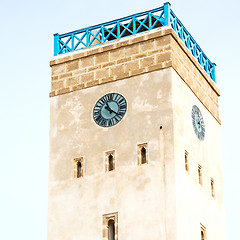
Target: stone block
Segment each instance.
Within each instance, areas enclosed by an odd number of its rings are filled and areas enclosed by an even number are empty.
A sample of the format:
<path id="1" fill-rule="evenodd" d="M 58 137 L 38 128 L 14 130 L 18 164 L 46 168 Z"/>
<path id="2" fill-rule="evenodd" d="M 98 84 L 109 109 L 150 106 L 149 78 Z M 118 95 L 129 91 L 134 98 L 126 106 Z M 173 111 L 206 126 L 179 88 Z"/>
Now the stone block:
<path id="1" fill-rule="evenodd" d="M 87 82 L 86 85 L 87 87 L 91 87 L 99 84 L 99 80 L 92 80 L 94 81 Z"/>
<path id="2" fill-rule="evenodd" d="M 99 64 L 104 63 L 109 61 L 109 52 L 105 52 L 100 54 L 95 55 L 95 61 L 96 65 Z"/>
<path id="3" fill-rule="evenodd" d="M 155 44 L 156 48 L 161 48 L 165 47 L 165 46 L 170 44 L 170 35 L 166 35 L 168 36 L 165 36 L 155 39 Z"/>
<path id="4" fill-rule="evenodd" d="M 147 52 L 143 53 L 142 53 L 132 56 L 132 60 L 143 58 L 148 56 Z"/>
<path id="5" fill-rule="evenodd" d="M 110 51 L 110 61 L 118 60 L 119 59 L 124 58 L 125 54 L 124 52 L 125 52 L 124 48 L 119 48 L 121 49 L 117 49 Z"/>
<path id="6" fill-rule="evenodd" d="M 67 65 L 67 71 L 71 71 L 76 70 L 79 68 L 79 60 L 73 60 L 75 61 L 68 62 Z"/>
<path id="7" fill-rule="evenodd" d="M 109 78 L 105 78 L 99 81 L 102 83 L 106 83 L 114 81 L 113 77 L 107 77 Z"/>
<path id="8" fill-rule="evenodd" d="M 54 90 L 62 88 L 64 88 L 64 81 L 62 80 L 60 81 L 56 81 L 51 83 L 51 89 Z"/>
<path id="9" fill-rule="evenodd" d="M 148 51 L 153 50 L 155 49 L 154 44 L 154 40 L 148 40 L 148 41 L 141 43 L 140 44 L 140 53 Z"/>
<path id="10" fill-rule="evenodd" d="M 64 88 L 56 91 L 57 95 L 68 93 L 70 92 L 70 88 L 68 87 L 66 88 Z"/>
<path id="11" fill-rule="evenodd" d="M 104 69 L 97 70 L 95 73 L 95 79 L 100 79 L 104 78 L 109 77 L 109 69 L 108 68 L 104 68 Z"/>
<path id="12" fill-rule="evenodd" d="M 59 79 L 64 79 L 72 76 L 72 73 L 70 72 L 62 74 L 59 76 Z"/>
<path id="13" fill-rule="evenodd" d="M 84 68 L 85 67 L 94 66 L 95 65 L 94 62 L 94 56 L 88 56 L 90 57 L 85 57 L 80 60 L 80 67 Z"/>
<path id="14" fill-rule="evenodd" d="M 66 87 L 67 87 L 79 84 L 79 77 L 72 77 L 66 80 Z"/>
<path id="15" fill-rule="evenodd" d="M 134 55 L 139 54 L 139 44 L 136 44 L 132 45 L 125 47 L 125 55 L 126 57 Z"/>
<path id="16" fill-rule="evenodd" d="M 52 76 L 59 75 L 65 73 L 66 71 L 65 63 L 61 64 L 60 64 L 52 66 Z"/>
<path id="17" fill-rule="evenodd" d="M 57 81 L 59 78 L 59 76 L 52 76 L 52 81 Z"/>
<path id="18" fill-rule="evenodd" d="M 94 80 L 94 72 L 89 72 L 91 73 L 86 73 L 81 75 L 81 83 L 83 83 Z"/>
<path id="19" fill-rule="evenodd" d="M 151 57 L 146 57 L 142 59 L 140 59 L 140 66 L 141 68 L 146 67 L 147 67 L 151 66 L 155 64 L 155 57 L 153 56 L 149 56 Z"/>
<path id="20" fill-rule="evenodd" d="M 85 85 L 83 84 L 84 83 L 80 84 L 72 86 L 72 91 L 74 91 L 78 90 L 83 89 Z"/>
<path id="21" fill-rule="evenodd" d="M 133 61 L 125 63 L 125 72 L 133 71 L 134 70 L 138 70 L 139 68 L 139 60 L 134 60 L 136 61 Z"/>
<path id="22" fill-rule="evenodd" d="M 124 63 L 130 61 L 131 61 L 131 57 L 127 57 L 117 60 L 117 64 Z"/>
<path id="23" fill-rule="evenodd" d="M 163 62 L 171 60 L 170 57 L 171 59 L 171 55 L 170 51 L 168 52 L 166 52 L 159 54 L 156 55 L 156 62 L 157 64 Z"/>
<path id="24" fill-rule="evenodd" d="M 117 75 L 122 74 L 120 73 L 124 73 L 124 64 L 119 64 L 121 65 L 117 65 L 110 68 L 110 76 Z"/>

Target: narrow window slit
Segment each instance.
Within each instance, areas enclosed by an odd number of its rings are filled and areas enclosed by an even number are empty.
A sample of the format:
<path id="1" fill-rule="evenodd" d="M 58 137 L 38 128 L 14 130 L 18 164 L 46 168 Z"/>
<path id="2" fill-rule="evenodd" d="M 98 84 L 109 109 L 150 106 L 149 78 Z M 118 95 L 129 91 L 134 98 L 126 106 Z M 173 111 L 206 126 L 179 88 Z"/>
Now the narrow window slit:
<path id="1" fill-rule="evenodd" d="M 108 221 L 108 240 L 115 240 L 115 226 L 114 219 L 113 221 L 112 219 Z"/>
<path id="2" fill-rule="evenodd" d="M 198 181 L 199 179 L 199 184 L 202 185 L 202 166 L 200 165 L 198 165 L 198 179 L 199 177 Z"/>
<path id="3" fill-rule="evenodd" d="M 189 155 L 187 151 L 185 149 L 185 169 L 188 173 L 189 171 Z"/>
<path id="4" fill-rule="evenodd" d="M 83 157 L 79 157 L 81 158 L 76 158 L 73 160 L 74 164 L 74 174 L 73 172 L 74 178 L 79 178 L 83 177 L 83 169 L 84 165 L 83 161 Z"/>
<path id="5" fill-rule="evenodd" d="M 214 180 L 215 179 L 211 178 L 211 193 L 212 197 L 215 197 L 215 191 Z"/>
<path id="6" fill-rule="evenodd" d="M 138 165 L 140 165 L 147 164 L 148 162 L 147 146 L 147 143 L 143 143 L 145 144 L 141 144 L 137 145 L 137 155 Z"/>
<path id="7" fill-rule="evenodd" d="M 200 226 L 200 230 L 201 236 L 201 240 L 206 240 L 206 229 L 201 223 Z"/>
<path id="8" fill-rule="evenodd" d="M 115 170 L 115 151 L 113 150 L 114 151 L 105 152 L 105 172 L 109 172 Z"/>
<path id="9" fill-rule="evenodd" d="M 109 171 L 110 171 L 114 170 L 114 166 L 113 157 L 111 153 L 108 158 L 109 167 Z"/>
<path id="10" fill-rule="evenodd" d="M 146 162 L 146 151 L 145 147 L 142 147 L 141 152 L 141 164 L 145 164 Z"/>

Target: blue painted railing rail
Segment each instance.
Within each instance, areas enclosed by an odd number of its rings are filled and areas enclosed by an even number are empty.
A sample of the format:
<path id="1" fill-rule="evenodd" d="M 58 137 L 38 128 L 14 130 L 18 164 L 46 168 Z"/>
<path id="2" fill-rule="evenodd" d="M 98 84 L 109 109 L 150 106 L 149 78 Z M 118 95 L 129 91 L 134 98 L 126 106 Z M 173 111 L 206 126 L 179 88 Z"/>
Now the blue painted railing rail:
<path id="1" fill-rule="evenodd" d="M 122 18 L 93 26 L 64 34 L 54 34 L 54 56 L 81 49 L 86 48 L 125 37 L 133 35 L 159 27 L 168 25 L 171 26 L 192 54 L 197 60 L 214 82 L 216 82 L 215 69 L 215 63 L 213 63 L 209 60 L 200 47 L 173 12 L 170 7 L 170 3 L 167 2 L 161 7 L 151 10 L 135 14 Z"/>

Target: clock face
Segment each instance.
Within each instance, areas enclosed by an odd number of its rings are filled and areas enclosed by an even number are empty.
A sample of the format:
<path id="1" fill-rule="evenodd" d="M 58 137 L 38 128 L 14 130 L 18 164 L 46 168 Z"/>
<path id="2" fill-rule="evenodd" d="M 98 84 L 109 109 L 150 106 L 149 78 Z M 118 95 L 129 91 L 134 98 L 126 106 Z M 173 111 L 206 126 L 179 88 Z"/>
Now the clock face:
<path id="1" fill-rule="evenodd" d="M 100 126 L 103 127 L 110 127 L 116 125 L 124 116 L 126 112 L 127 108 L 127 103 L 124 97 L 121 95 L 117 93 L 109 93 L 100 98 L 95 105 L 93 111 L 93 118 L 96 123 Z"/>
<path id="2" fill-rule="evenodd" d="M 194 130 L 196 134 L 199 139 L 199 140 L 203 141 L 205 136 L 205 129 L 204 120 L 202 115 L 199 109 L 195 104 L 192 108 L 192 122 Z"/>

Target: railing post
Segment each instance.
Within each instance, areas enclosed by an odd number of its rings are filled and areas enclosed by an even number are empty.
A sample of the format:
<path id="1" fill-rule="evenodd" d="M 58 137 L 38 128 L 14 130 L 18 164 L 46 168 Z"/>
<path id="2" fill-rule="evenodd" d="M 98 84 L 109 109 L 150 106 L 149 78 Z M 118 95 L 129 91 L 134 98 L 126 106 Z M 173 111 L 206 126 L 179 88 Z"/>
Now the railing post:
<path id="1" fill-rule="evenodd" d="M 214 63 L 212 63 L 213 65 L 212 69 L 213 67 L 212 71 L 212 75 L 211 73 L 213 81 L 216 83 L 217 83 L 216 80 L 216 64 Z"/>
<path id="2" fill-rule="evenodd" d="M 55 34 L 54 35 L 54 56 L 57 56 L 59 53 L 60 48 L 59 43 L 59 34 L 57 33 Z"/>
<path id="3" fill-rule="evenodd" d="M 171 4 L 169 2 L 165 2 L 167 3 L 164 3 L 164 26 L 170 25 L 170 10 Z"/>

